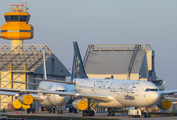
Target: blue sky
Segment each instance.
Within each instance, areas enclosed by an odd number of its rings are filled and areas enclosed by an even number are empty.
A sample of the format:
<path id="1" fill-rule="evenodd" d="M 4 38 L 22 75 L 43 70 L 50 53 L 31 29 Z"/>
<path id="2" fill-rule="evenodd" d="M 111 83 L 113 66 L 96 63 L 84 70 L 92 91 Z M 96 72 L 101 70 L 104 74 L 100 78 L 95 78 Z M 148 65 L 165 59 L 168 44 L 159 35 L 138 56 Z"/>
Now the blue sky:
<path id="1" fill-rule="evenodd" d="M 177 2 L 176 0 L 28 0 L 28 11 L 31 15 L 30 22 L 28 22 L 34 26 L 34 37 L 32 40 L 28 40 L 24 41 L 24 44 L 47 44 L 48 46 L 67 68 L 71 68 L 72 64 L 73 48 L 72 42 L 77 41 L 79 45 L 82 57 L 84 56 L 87 48 L 88 44 L 148 44 L 152 47 L 155 52 L 155 68 L 158 79 L 164 79 L 166 82 L 171 84 L 166 89 L 177 89 L 176 85 L 177 83 L 176 77 L 177 71 L 177 57 L 176 53 L 177 37 L 177 6 L 176 8 Z M 5 24 L 4 16 L 5 12 L 9 12 L 9 4 L 17 4 L 21 3 L 21 0 L 0 0 L 0 25 Z M 1 38 L 0 44 L 10 44 L 10 40 L 2 40 Z"/>

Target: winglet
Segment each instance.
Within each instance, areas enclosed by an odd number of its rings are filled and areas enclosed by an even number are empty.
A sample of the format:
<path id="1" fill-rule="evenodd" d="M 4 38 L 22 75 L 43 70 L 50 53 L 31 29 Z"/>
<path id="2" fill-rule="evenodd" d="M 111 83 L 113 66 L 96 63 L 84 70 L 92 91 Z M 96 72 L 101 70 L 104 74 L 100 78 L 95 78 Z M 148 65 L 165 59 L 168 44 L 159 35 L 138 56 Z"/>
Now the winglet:
<path id="1" fill-rule="evenodd" d="M 75 55 L 74 59 L 75 57 L 74 61 L 75 59 L 75 64 L 74 64 L 76 69 L 77 75 L 77 77 L 82 78 L 88 78 L 88 76 L 86 74 L 85 69 L 84 69 L 82 60 L 79 49 L 77 42 L 73 42 L 74 50 L 74 57 Z"/>

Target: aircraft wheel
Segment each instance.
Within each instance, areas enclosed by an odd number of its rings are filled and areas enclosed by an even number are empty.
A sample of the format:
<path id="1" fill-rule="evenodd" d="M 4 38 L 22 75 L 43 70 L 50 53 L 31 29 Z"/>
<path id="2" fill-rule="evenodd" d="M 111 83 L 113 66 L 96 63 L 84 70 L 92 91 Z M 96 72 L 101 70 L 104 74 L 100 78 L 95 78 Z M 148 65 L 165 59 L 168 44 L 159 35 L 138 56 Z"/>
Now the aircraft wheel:
<path id="1" fill-rule="evenodd" d="M 87 116 L 88 115 L 86 111 L 83 111 L 82 114 L 83 116 Z"/>
<path id="2" fill-rule="evenodd" d="M 55 113 L 55 108 L 53 108 L 53 113 Z"/>
<path id="3" fill-rule="evenodd" d="M 30 113 L 30 109 L 27 109 L 27 113 Z"/>
<path id="4" fill-rule="evenodd" d="M 32 111 L 32 113 L 35 113 L 35 108 L 33 108 Z"/>
<path id="5" fill-rule="evenodd" d="M 52 110 L 50 109 L 52 108 L 49 108 L 49 112 L 50 114 Z"/>
<path id="6" fill-rule="evenodd" d="M 147 117 L 150 118 L 150 113 L 148 113 Z"/>
<path id="7" fill-rule="evenodd" d="M 58 110 L 58 114 L 60 114 L 60 110 Z"/>
<path id="8" fill-rule="evenodd" d="M 95 115 L 94 111 L 90 111 L 89 117 L 90 116 L 94 116 Z"/>
<path id="9" fill-rule="evenodd" d="M 72 113 L 72 108 L 69 108 L 69 113 Z"/>
<path id="10" fill-rule="evenodd" d="M 115 116 L 115 111 L 113 109 L 111 112 L 112 117 L 113 116 Z"/>
<path id="11" fill-rule="evenodd" d="M 77 113 L 77 109 L 74 109 L 74 113 Z"/>
<path id="12" fill-rule="evenodd" d="M 44 107 L 41 107 L 41 111 L 44 111 Z"/>
<path id="13" fill-rule="evenodd" d="M 112 110 L 110 109 L 112 108 L 108 108 L 107 115 L 108 116 L 110 116 Z"/>

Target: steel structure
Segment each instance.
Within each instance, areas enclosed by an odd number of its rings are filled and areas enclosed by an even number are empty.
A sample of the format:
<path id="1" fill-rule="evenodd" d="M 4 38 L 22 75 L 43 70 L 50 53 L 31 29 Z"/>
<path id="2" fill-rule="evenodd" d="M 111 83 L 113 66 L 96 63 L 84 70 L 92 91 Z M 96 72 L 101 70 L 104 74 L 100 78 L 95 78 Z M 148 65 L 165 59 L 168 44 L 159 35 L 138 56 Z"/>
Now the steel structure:
<path id="1" fill-rule="evenodd" d="M 1 46 L 2 46 L 0 50 L 0 87 L 3 88 L 22 89 L 27 89 L 27 85 L 25 84 L 17 83 L 20 82 L 28 82 L 27 78 L 27 74 L 29 73 L 33 73 L 43 62 L 43 57 L 42 50 L 45 49 L 45 59 L 48 59 L 53 53 L 48 47 L 47 45 L 24 45 L 22 50 L 20 46 L 15 47 L 13 50 L 11 50 L 10 45 L 0 45 Z M 4 108 L 8 108 L 7 107 L 10 102 L 12 105 L 13 98 L 5 95 L 1 95 L 0 100 L 1 102 L 0 109 Z M 17 81 L 14 83 L 10 81 L 12 81 Z"/>
<path id="2" fill-rule="evenodd" d="M 151 71 L 151 73 L 154 73 L 154 52 L 150 45 L 146 44 L 90 44 L 87 49 L 85 56 L 83 60 L 83 63 L 85 67 L 87 74 L 91 77 L 103 78 L 107 75 L 111 76 L 111 74 L 117 77 L 115 78 L 117 79 L 137 79 L 148 80 L 149 75 L 149 71 Z M 153 78 L 156 79 L 155 73 L 154 75 Z"/>

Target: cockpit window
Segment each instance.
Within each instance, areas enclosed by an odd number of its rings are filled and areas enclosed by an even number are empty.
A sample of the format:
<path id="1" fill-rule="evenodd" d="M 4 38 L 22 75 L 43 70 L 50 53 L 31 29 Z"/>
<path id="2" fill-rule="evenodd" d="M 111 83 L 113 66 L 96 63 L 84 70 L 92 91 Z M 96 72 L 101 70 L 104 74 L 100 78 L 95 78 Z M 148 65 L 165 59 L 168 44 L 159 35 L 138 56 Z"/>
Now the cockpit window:
<path id="1" fill-rule="evenodd" d="M 55 91 L 62 92 L 68 92 L 65 90 L 57 90 Z"/>
<path id="2" fill-rule="evenodd" d="M 158 89 L 153 89 L 148 88 L 144 91 L 146 92 L 151 91 L 158 91 Z"/>

